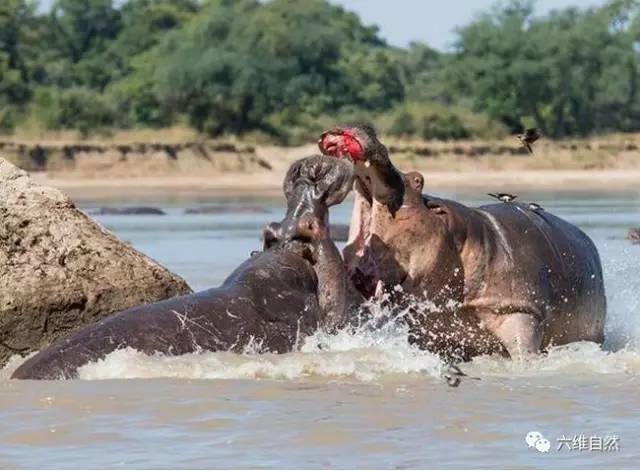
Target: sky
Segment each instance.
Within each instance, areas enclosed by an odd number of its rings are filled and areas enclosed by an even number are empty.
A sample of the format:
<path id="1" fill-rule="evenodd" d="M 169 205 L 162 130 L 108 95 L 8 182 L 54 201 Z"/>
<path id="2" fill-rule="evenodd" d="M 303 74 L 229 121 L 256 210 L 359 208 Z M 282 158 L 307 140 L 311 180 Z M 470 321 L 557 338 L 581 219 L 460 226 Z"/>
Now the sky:
<path id="1" fill-rule="evenodd" d="M 469 23 L 477 13 L 486 10 L 495 4 L 495 0 L 329 0 L 335 4 L 340 4 L 349 10 L 357 12 L 365 24 L 375 24 L 379 26 L 381 35 L 391 44 L 397 46 L 406 46 L 412 41 L 419 41 L 424 42 L 437 49 L 444 50 L 451 46 L 455 38 L 455 28 Z M 573 6 L 585 7 L 603 5 L 606 0 L 537 0 L 536 5 L 536 15 L 542 15 L 552 10 Z"/>
<path id="2" fill-rule="evenodd" d="M 329 0 L 333 3 L 339 4 L 359 14 L 365 24 L 376 24 L 380 29 L 380 34 L 391 44 L 397 46 L 406 46 L 412 41 L 422 41 L 437 49 L 444 50 L 450 47 L 455 38 L 455 28 L 466 24 L 473 19 L 474 15 L 485 10 L 494 4 L 496 0 Z M 605 4 L 605 0 L 536 0 L 536 14 L 545 14 L 551 10 L 571 6 L 578 6 L 585 7 Z M 54 0 L 41 0 L 41 8 L 48 8 Z"/>

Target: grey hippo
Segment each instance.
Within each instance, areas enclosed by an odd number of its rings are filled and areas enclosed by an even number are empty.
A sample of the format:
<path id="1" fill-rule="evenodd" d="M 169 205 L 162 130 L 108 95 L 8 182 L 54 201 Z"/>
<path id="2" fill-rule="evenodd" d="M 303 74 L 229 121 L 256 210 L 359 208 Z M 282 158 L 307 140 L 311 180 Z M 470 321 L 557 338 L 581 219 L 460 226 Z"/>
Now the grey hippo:
<path id="1" fill-rule="evenodd" d="M 392 164 L 386 147 L 379 141 L 372 127 L 364 125 L 346 125 L 325 132 L 317 143 L 324 154 L 352 161 L 355 165 L 355 199 L 349 240 L 343 252 L 347 270 L 354 285 L 367 298 L 398 285 L 402 288 L 391 291 L 399 304 L 408 299 L 418 300 L 407 312 L 406 318 L 410 326 L 410 341 L 421 347 L 453 358 L 467 360 L 476 355 L 496 353 L 518 357 L 540 352 L 551 346 L 577 341 L 603 342 L 606 311 L 606 299 L 599 253 L 589 237 L 577 227 L 539 207 L 512 202 L 503 202 L 474 208 L 452 201 L 422 194 L 424 179 L 420 173 L 403 174 Z"/>
<path id="2" fill-rule="evenodd" d="M 63 379 L 76 377 L 81 366 L 103 358 L 115 350 L 130 347 L 147 354 L 178 355 L 202 351 L 224 351 L 241 352 L 251 345 L 256 351 L 283 353 L 295 349 L 305 337 L 322 328 L 332 329 L 343 324 L 347 309 L 346 273 L 339 252 L 329 237 L 328 206 L 340 203 L 352 187 L 353 167 L 351 163 L 324 156 L 313 156 L 293 163 L 285 179 L 284 187 L 289 209 L 284 220 L 265 229 L 265 246 L 263 252 L 256 252 L 233 272 L 220 287 L 133 308 L 113 314 L 98 322 L 84 327 L 54 343 L 26 361 L 12 374 L 14 379 Z M 286 242 L 275 241 L 273 232 L 276 227 L 287 232 Z"/>

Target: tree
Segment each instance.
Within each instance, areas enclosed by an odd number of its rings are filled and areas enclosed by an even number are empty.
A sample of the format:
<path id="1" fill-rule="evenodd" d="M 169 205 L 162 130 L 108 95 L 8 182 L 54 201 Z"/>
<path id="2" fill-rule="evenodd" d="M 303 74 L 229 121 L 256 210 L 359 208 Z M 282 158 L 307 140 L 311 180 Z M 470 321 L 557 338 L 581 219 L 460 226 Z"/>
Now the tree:
<path id="1" fill-rule="evenodd" d="M 85 132 L 101 126 L 165 126 L 186 121 L 198 130 L 211 134 L 261 132 L 285 141 L 313 136 L 323 125 L 349 118 L 375 120 L 395 134 L 444 139 L 470 136 L 489 137 L 535 125 L 541 127 L 546 135 L 563 136 L 611 131 L 640 131 L 640 7 L 637 0 L 612 0 L 598 8 L 556 10 L 544 16 L 535 16 L 533 0 L 505 0 L 459 29 L 455 51 L 443 54 L 417 42 L 406 48 L 391 47 L 381 39 L 376 28 L 364 25 L 356 14 L 323 0 L 55 0 L 49 13 L 38 13 L 28 0 L 3 0 L 0 4 L 0 127 L 9 128 L 29 115 L 51 127 L 82 127 Z"/>
<path id="2" fill-rule="evenodd" d="M 109 43 L 116 38 L 121 26 L 120 14 L 113 4 L 113 0 L 56 0 L 47 19 L 45 40 L 48 47 L 42 52 L 41 60 L 46 63 L 40 82 L 58 87 L 85 86 L 102 91 L 112 79 L 114 70 L 116 70 L 116 56 L 108 50 Z"/>
<path id="3" fill-rule="evenodd" d="M 32 30 L 34 26 L 34 8 L 23 0 L 5 0 L 0 6 L 0 130 L 12 128 L 20 107 L 24 106 L 30 99 L 32 94 L 29 84 L 30 76 L 29 66 L 33 55 L 33 39 Z"/>
<path id="4" fill-rule="evenodd" d="M 640 123 L 637 119 L 638 99 L 636 92 L 639 60 L 630 22 L 619 22 L 623 8 L 627 15 L 635 10 L 629 2 L 614 2 L 602 8 L 581 10 L 573 8 L 552 12 L 548 17 L 534 18 L 531 1 L 512 1 L 482 16 L 469 25 L 461 29 L 456 54 L 455 68 L 458 79 L 455 83 L 457 92 L 471 96 L 475 107 L 508 125 L 512 131 L 520 131 L 525 120 L 543 128 L 547 134 L 557 137 L 617 129 L 638 129 Z"/>
<path id="5" fill-rule="evenodd" d="M 379 109 L 402 97 L 402 85 L 397 78 L 383 42 L 378 38 L 374 29 L 362 26 L 355 15 L 320 0 L 301 2 L 289 0 L 276 0 L 264 4 L 254 1 L 225 2 L 215 1 L 208 3 L 197 18 L 159 45 L 155 75 L 159 98 L 169 107 L 186 113 L 194 127 L 212 134 L 227 132 L 242 133 L 256 128 L 273 134 L 270 117 L 284 109 L 291 110 L 290 117 L 302 112 L 318 114 L 350 105 Z"/>

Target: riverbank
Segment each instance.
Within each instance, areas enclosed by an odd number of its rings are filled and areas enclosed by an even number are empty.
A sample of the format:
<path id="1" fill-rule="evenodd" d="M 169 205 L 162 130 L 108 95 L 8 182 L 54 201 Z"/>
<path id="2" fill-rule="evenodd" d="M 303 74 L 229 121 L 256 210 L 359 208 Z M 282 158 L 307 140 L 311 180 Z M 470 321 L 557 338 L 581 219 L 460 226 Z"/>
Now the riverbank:
<path id="1" fill-rule="evenodd" d="M 196 196 L 201 195 L 279 195 L 283 177 L 291 163 L 297 159 L 318 152 L 314 144 L 296 147 L 283 147 L 229 138 L 213 140 L 184 131 L 172 130 L 120 133 L 108 138 L 82 140 L 73 135 L 61 134 L 21 137 L 0 137 L 0 156 L 31 172 L 36 181 L 62 189 L 75 199 L 148 198 L 170 195 Z M 404 171 L 417 170 L 424 172 L 427 192 L 433 189 L 477 188 L 482 191 L 515 191 L 534 188 L 565 190 L 626 190 L 640 188 L 640 134 L 616 134 L 596 138 L 555 141 L 543 139 L 535 145 L 535 154 L 528 154 L 513 138 L 497 141 L 412 141 L 385 139 L 395 164 Z"/>
<path id="2" fill-rule="evenodd" d="M 275 197 L 280 195 L 283 174 L 278 173 L 248 174 L 231 173 L 212 177 L 180 176 L 121 178 L 95 178 L 89 179 L 67 178 L 61 175 L 51 176 L 41 172 L 33 173 L 34 181 L 61 189 L 74 200 L 88 200 L 133 199 L 142 200 L 170 196 L 181 198 L 204 196 L 227 196 L 231 197 L 252 196 L 260 196 Z M 426 191 L 445 189 L 476 189 L 480 191 L 516 191 L 524 189 L 540 189 L 565 191 L 569 192 L 586 190 L 607 192 L 616 191 L 640 190 L 640 170 L 530 170 L 522 171 L 426 172 Z"/>

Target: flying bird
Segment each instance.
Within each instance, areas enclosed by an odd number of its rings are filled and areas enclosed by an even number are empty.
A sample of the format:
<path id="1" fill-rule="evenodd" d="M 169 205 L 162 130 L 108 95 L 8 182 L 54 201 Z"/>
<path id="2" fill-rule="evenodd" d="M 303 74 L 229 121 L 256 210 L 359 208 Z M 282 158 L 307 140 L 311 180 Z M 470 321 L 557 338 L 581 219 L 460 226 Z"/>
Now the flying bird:
<path id="1" fill-rule="evenodd" d="M 524 131 L 524 133 L 516 135 L 517 138 L 520 142 L 529 152 L 533 155 L 532 144 L 539 139 L 541 135 L 540 131 L 536 128 L 529 128 Z"/>
<path id="2" fill-rule="evenodd" d="M 509 203 L 514 201 L 517 197 L 517 195 L 514 195 L 506 193 L 488 193 L 488 195 L 505 203 Z"/>

